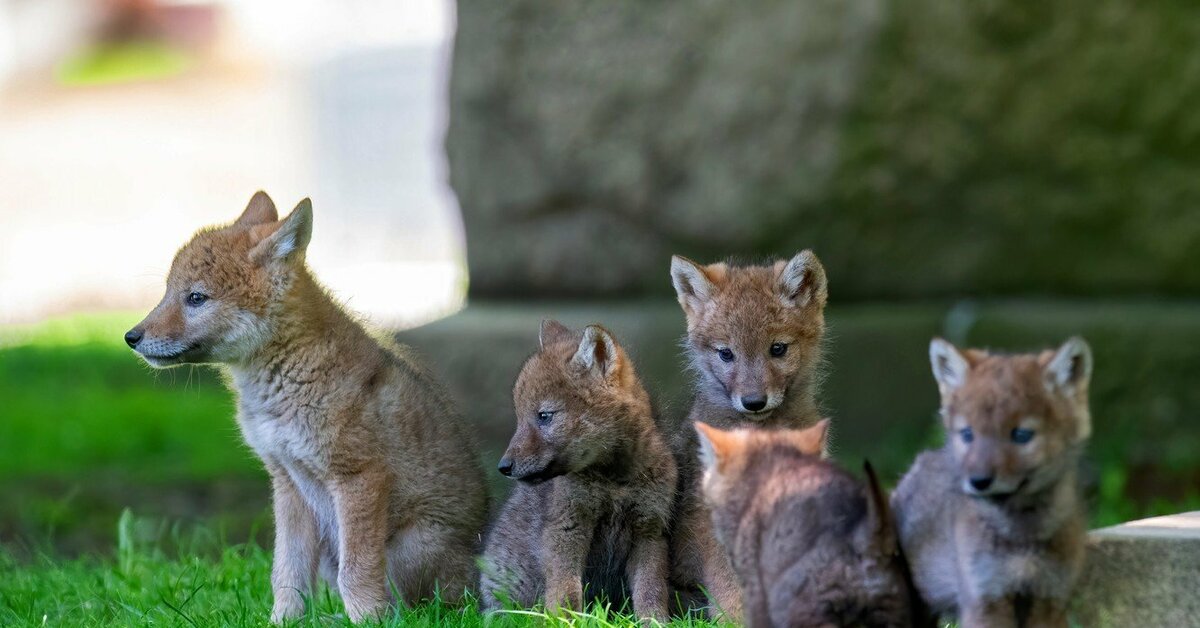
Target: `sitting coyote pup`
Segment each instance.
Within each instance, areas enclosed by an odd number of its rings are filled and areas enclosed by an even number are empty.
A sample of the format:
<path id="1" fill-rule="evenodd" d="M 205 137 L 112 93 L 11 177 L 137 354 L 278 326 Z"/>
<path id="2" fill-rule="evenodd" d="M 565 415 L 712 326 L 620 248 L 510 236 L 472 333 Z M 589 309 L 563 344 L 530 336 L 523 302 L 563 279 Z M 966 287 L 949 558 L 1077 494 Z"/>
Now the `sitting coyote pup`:
<path id="1" fill-rule="evenodd" d="M 921 453 L 892 496 L 902 545 L 911 565 L 918 590 L 937 614 L 958 614 L 963 626 L 1067 626 L 1066 607 L 1084 556 L 1085 519 L 1076 481 L 1077 464 L 1091 428 L 1087 394 L 1092 365 L 1090 349 L 1082 339 L 1072 337 L 1057 350 L 1034 355 L 994 355 L 975 350 L 962 352 L 939 338 L 930 344 L 932 367 L 941 395 L 941 414 L 948 438 L 943 449 Z"/>
<path id="2" fill-rule="evenodd" d="M 869 487 L 822 457 L 828 420 L 804 430 L 720 430 L 699 422 L 704 495 L 712 513 L 716 534 L 726 549 L 741 586 L 746 625 L 752 628 L 819 626 L 868 626 L 908 628 L 913 625 L 910 606 L 913 594 L 897 544 L 887 503 L 868 464 Z"/>
<path id="3" fill-rule="evenodd" d="M 732 266 L 722 263 L 701 266 L 678 255 L 672 259 L 671 277 L 687 321 L 686 347 L 691 365 L 697 375 L 696 394 L 687 422 L 673 432 L 675 453 L 679 458 L 680 484 L 678 512 L 671 535 L 672 584 L 687 598 L 703 587 L 715 605 L 709 612 L 714 617 L 722 612 L 734 622 L 740 617 L 741 607 L 736 581 L 727 559 L 713 535 L 711 518 L 700 495 L 695 422 L 701 420 L 720 428 L 748 426 L 799 428 L 811 426 L 821 419 L 815 401 L 816 375 L 824 329 L 823 311 L 827 298 L 826 274 L 816 255 L 806 249 L 787 262 L 781 260 L 770 266 Z"/>
<path id="4" fill-rule="evenodd" d="M 666 531 L 674 496 L 676 473 L 673 457 L 654 420 L 649 399 L 627 355 L 606 330 L 594 325 L 575 333 L 556 322 L 546 320 L 541 327 L 540 349 L 524 364 L 513 391 L 518 427 L 498 467 L 501 474 L 520 480 L 490 532 L 486 544 L 481 588 L 485 607 L 492 611 L 508 600 L 528 608 L 544 598 L 547 607 L 581 610 L 586 598 L 604 597 L 618 609 L 629 599 L 637 616 L 666 621 L 668 600 Z"/>
<path id="5" fill-rule="evenodd" d="M 238 423 L 247 442 L 261 458 L 272 479 L 276 534 L 272 578 L 274 623 L 303 614 L 305 595 L 312 594 L 318 570 L 341 594 L 349 617 L 356 621 L 379 614 L 396 590 L 405 603 L 431 597 L 437 589 L 445 600 L 458 600 L 474 580 L 474 556 L 487 508 L 483 475 L 467 428 L 440 385 L 407 353 L 384 347 L 327 295 L 304 264 L 312 223 L 311 203 L 306 198 L 281 222 L 268 195 L 258 191 L 236 223 L 199 232 L 175 256 L 161 303 L 125 337 L 127 343 L 154 367 L 163 368 L 181 364 L 218 363 L 226 365 L 238 397 Z"/>

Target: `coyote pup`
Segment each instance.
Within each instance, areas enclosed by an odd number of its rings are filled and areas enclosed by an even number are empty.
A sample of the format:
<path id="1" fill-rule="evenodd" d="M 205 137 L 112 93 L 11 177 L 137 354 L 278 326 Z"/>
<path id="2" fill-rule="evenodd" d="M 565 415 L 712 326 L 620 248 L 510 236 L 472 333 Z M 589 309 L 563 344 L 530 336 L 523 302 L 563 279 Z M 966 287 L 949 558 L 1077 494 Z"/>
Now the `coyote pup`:
<path id="1" fill-rule="evenodd" d="M 866 465 L 869 487 L 822 457 L 828 420 L 802 430 L 720 430 L 699 422 L 704 495 L 712 513 L 716 534 L 726 549 L 741 586 L 746 624 L 751 628 L 826 626 L 911 627 L 911 589 L 887 505 L 870 466 Z"/>
<path id="2" fill-rule="evenodd" d="M 496 609 L 508 600 L 528 608 L 544 598 L 547 607 L 580 610 L 587 599 L 604 596 L 618 609 L 629 599 L 637 616 L 667 621 L 668 563 L 666 533 L 674 497 L 676 474 L 674 458 L 654 419 L 650 402 L 626 353 L 606 330 L 594 325 L 574 333 L 555 321 L 545 321 L 540 330 L 540 349 L 524 364 L 513 390 L 518 427 L 498 467 L 503 475 L 520 480 L 487 537 L 481 588 L 485 608 Z"/>
<path id="3" fill-rule="evenodd" d="M 712 617 L 722 612 L 736 622 L 742 611 L 735 579 L 727 559 L 713 535 L 711 518 L 700 496 L 696 430 L 691 425 L 698 420 L 724 429 L 745 426 L 800 428 L 813 425 L 821 419 L 815 400 L 817 370 L 824 330 L 824 307 L 828 296 L 825 272 L 816 255 L 807 249 L 788 261 L 779 261 L 770 266 L 733 266 L 722 263 L 701 266 L 678 255 L 672 259 L 671 278 L 687 320 L 686 348 L 692 368 L 697 374 L 696 393 L 687 423 L 673 432 L 673 445 L 680 462 L 680 501 L 671 536 L 672 584 L 688 597 L 703 587 L 716 607 L 709 607 Z"/>
<path id="4" fill-rule="evenodd" d="M 1076 480 L 1078 461 L 1091 429 L 1087 395 L 1092 366 L 1091 350 L 1081 338 L 1070 338 L 1056 351 L 1019 355 L 996 355 L 976 350 L 960 351 L 942 339 L 934 339 L 930 348 L 932 367 L 941 395 L 941 416 L 948 440 L 942 449 L 922 453 L 894 492 L 893 501 L 902 546 L 910 561 L 918 590 L 937 614 L 957 614 L 964 626 L 1067 626 L 1066 606 L 1084 557 L 1085 518 Z"/>
<path id="5" fill-rule="evenodd" d="M 328 296 L 306 267 L 305 252 L 312 232 L 312 208 L 306 198 L 281 222 L 271 198 L 259 191 L 233 225 L 201 230 L 175 255 L 162 302 L 124 338 L 154 368 L 201 363 L 225 364 L 237 397 L 237 419 L 243 435 L 271 475 L 276 533 L 272 577 L 274 623 L 302 615 L 305 596 L 313 591 L 318 570 L 341 594 L 349 617 L 356 621 L 379 614 L 396 590 L 404 603 L 431 598 L 437 589 L 445 600 L 458 600 L 475 579 L 474 555 L 487 508 L 484 478 L 469 432 L 446 393 L 415 358 L 402 349 L 383 346 Z"/>

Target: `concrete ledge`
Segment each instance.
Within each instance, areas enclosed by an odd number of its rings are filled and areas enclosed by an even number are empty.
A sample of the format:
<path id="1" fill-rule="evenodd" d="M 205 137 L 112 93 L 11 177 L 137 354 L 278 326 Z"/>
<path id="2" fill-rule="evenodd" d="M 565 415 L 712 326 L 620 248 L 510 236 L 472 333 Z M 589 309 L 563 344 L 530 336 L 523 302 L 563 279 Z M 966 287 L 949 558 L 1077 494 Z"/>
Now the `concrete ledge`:
<path id="1" fill-rule="evenodd" d="M 1090 534 L 1086 568 L 1076 593 L 1074 616 L 1079 625 L 1104 627 L 1151 626 L 1200 626 L 1200 511 L 1135 521 L 1094 531 Z"/>

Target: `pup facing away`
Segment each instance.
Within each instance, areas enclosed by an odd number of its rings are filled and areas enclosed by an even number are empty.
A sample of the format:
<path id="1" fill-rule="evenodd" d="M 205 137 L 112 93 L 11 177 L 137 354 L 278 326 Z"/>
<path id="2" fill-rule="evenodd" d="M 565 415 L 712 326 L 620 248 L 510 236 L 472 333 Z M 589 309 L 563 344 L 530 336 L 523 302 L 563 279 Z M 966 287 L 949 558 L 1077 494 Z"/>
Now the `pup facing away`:
<path id="1" fill-rule="evenodd" d="M 703 491 L 713 517 L 716 535 L 726 550 L 741 587 L 746 625 L 752 628 L 830 626 L 912 626 L 912 587 L 898 546 L 887 505 L 869 465 L 865 465 L 870 483 L 866 485 L 822 457 L 828 420 L 803 430 L 722 430 L 697 422 L 704 468 Z"/>
<path id="2" fill-rule="evenodd" d="M 271 198 L 259 191 L 234 224 L 200 231 L 175 255 L 163 299 L 145 319 L 125 335 L 126 342 L 155 368 L 211 362 L 225 365 L 237 397 L 237 418 L 244 438 L 262 460 L 271 478 L 276 532 L 272 576 L 274 623 L 302 615 L 305 596 L 313 592 L 318 572 L 341 594 L 349 617 L 356 621 L 379 614 L 389 603 L 395 590 L 406 604 L 433 597 L 436 588 L 444 600 L 456 601 L 475 582 L 474 556 L 488 507 L 483 476 L 469 432 L 443 388 L 406 351 L 383 346 L 326 294 L 307 269 L 304 253 L 312 231 L 312 205 L 306 198 L 281 222 Z"/>
<path id="3" fill-rule="evenodd" d="M 513 390 L 518 427 L 498 467 L 502 474 L 520 481 L 491 529 L 486 542 L 481 588 L 484 606 L 491 611 L 509 602 L 528 608 L 543 599 L 547 607 L 581 610 L 585 601 L 602 597 L 619 609 L 629 600 L 637 617 L 667 620 L 668 558 L 666 534 L 676 487 L 676 469 L 673 456 L 655 421 L 649 400 L 627 355 L 608 332 L 595 324 L 575 333 L 553 320 L 542 324 L 539 350 L 524 364 Z"/>
<path id="4" fill-rule="evenodd" d="M 1079 457 L 1092 429 L 1087 397 L 1092 365 L 1091 351 L 1083 339 L 1071 338 L 1057 350 L 1038 354 L 996 355 L 976 350 L 961 351 L 939 338 L 930 344 L 931 365 L 941 394 L 941 415 L 947 443 L 939 450 L 922 453 L 896 489 L 892 499 L 902 546 L 911 564 L 918 590 L 936 613 L 957 615 L 964 626 L 1067 626 L 1066 607 L 1084 558 L 1085 516 L 1076 479 Z"/>
<path id="5" fill-rule="evenodd" d="M 672 584 L 688 604 L 702 588 L 710 597 L 710 615 L 737 621 L 741 611 L 739 594 L 729 562 L 713 536 L 711 519 L 700 495 L 697 435 L 692 425 L 698 420 L 723 429 L 746 426 L 804 428 L 821 420 L 815 399 L 823 335 L 827 285 L 825 271 L 815 254 L 806 249 L 787 261 L 780 260 L 769 266 L 734 266 L 723 263 L 702 266 L 679 256 L 672 258 L 671 277 L 687 322 L 686 352 L 696 376 L 696 393 L 686 424 L 678 426 L 671 435 L 681 470 L 678 513 L 671 535 Z"/>

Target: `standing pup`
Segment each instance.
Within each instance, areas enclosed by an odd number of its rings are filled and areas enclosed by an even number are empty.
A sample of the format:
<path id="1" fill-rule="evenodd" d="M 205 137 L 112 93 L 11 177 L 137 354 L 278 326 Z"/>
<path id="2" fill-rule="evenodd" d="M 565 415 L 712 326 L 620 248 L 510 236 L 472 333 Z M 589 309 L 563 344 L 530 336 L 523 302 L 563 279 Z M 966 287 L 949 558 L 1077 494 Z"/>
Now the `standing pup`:
<path id="1" fill-rule="evenodd" d="M 722 263 L 701 266 L 678 255 L 672 259 L 671 278 L 687 320 L 686 348 L 692 369 L 696 372 L 696 392 L 688 421 L 673 434 L 680 470 L 680 501 L 671 539 L 673 585 L 689 596 L 702 587 L 716 607 L 709 610 L 712 617 L 722 613 L 735 622 L 741 616 L 741 603 L 735 579 L 727 558 L 713 535 L 711 518 L 700 495 L 696 432 L 691 424 L 701 420 L 720 428 L 747 426 L 802 428 L 821 420 L 815 400 L 817 369 L 824 330 L 824 308 L 827 298 L 826 274 L 816 255 L 806 249 L 791 259 L 768 266 L 732 266 Z"/>
<path id="2" fill-rule="evenodd" d="M 627 355 L 606 330 L 594 325 L 574 333 L 555 321 L 545 321 L 540 331 L 540 350 L 526 361 L 513 390 L 518 427 L 498 467 L 503 475 L 520 480 L 490 532 L 486 544 L 481 588 L 485 607 L 493 611 L 507 600 L 528 608 L 544 598 L 547 607 L 581 610 L 586 598 L 605 597 L 618 609 L 629 599 L 637 616 L 667 621 L 668 561 L 666 534 L 676 486 L 676 470 L 673 457 L 654 420 L 650 402 Z"/>
<path id="3" fill-rule="evenodd" d="M 1082 565 L 1086 528 L 1076 477 L 1080 454 L 1092 430 L 1087 395 L 1092 365 L 1091 351 L 1083 339 L 1071 338 L 1056 351 L 1019 355 L 995 355 L 973 349 L 962 352 L 938 338 L 930 346 L 932 367 L 941 395 L 941 414 L 947 441 L 943 449 L 921 453 L 892 497 L 902 546 L 910 561 L 918 590 L 937 614 L 957 614 L 964 626 L 1067 626 L 1067 602 Z"/>
<path id="4" fill-rule="evenodd" d="M 823 458 L 827 420 L 804 430 L 720 430 L 699 422 L 704 497 L 712 512 L 716 535 L 726 549 L 741 586 L 746 624 L 751 628 L 829 626 L 912 627 L 911 592 L 886 503 L 868 464 L 869 487 Z"/>
<path id="5" fill-rule="evenodd" d="M 247 442 L 261 458 L 272 480 L 276 534 L 272 578 L 274 623 L 304 614 L 304 597 L 313 592 L 318 571 L 341 593 L 349 617 L 355 621 L 376 615 L 390 603 L 392 586 L 408 604 L 440 593 L 443 599 L 456 602 L 474 581 L 474 555 L 488 506 L 483 476 L 469 432 L 444 390 L 407 351 L 383 346 L 329 297 L 305 266 L 305 252 L 312 230 L 312 205 L 306 198 L 281 222 L 271 198 L 259 191 L 234 224 L 200 231 L 175 255 L 163 300 L 124 339 L 154 368 L 200 363 L 225 364 L 238 397 L 238 423 Z"/>

